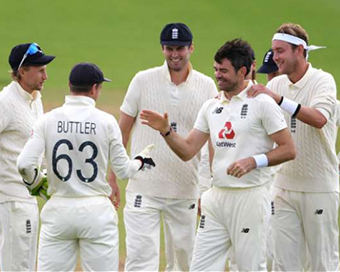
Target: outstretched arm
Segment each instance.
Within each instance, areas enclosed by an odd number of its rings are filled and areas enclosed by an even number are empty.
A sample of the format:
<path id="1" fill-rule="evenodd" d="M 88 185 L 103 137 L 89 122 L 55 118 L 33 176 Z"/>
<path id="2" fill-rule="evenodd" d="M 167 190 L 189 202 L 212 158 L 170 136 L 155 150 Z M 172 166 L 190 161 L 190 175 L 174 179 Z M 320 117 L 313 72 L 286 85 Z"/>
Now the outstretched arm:
<path id="1" fill-rule="evenodd" d="M 171 131 L 168 118 L 167 112 L 162 115 L 154 111 L 148 110 L 143 110 L 140 115 L 140 117 L 142 120 L 142 124 L 146 125 L 158 131 L 163 135 L 165 140 L 169 146 L 176 154 L 179 157 L 184 161 L 187 161 L 193 158 L 202 147 L 209 138 L 209 134 L 204 133 L 194 128 L 190 133 L 187 138 L 183 138 L 178 134 L 172 131 Z"/>

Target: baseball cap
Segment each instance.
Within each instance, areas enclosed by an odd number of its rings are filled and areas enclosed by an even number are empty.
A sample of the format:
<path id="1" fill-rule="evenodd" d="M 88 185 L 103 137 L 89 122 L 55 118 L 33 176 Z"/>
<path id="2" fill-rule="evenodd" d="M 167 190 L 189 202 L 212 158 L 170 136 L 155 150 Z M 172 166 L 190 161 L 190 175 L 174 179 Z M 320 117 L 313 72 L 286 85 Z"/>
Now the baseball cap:
<path id="1" fill-rule="evenodd" d="M 271 48 L 270 50 L 268 50 L 264 56 L 262 66 L 258 69 L 257 73 L 261 73 L 266 74 L 272 73 L 278 70 L 278 68 L 276 64 L 273 59 L 273 56 L 274 54 Z"/>
<path id="2" fill-rule="evenodd" d="M 23 44 L 20 44 L 13 47 L 9 56 L 9 63 L 11 67 L 14 71 L 18 70 L 19 66 L 38 66 L 45 65 L 51 62 L 55 57 L 56 56 L 53 56 L 45 55 L 38 44 L 34 43 L 27 43 Z"/>
<path id="3" fill-rule="evenodd" d="M 168 23 L 163 29 L 160 36 L 160 43 L 163 45 L 173 45 L 186 46 L 191 44 L 193 39 L 193 36 L 188 26 L 182 23 Z"/>
<path id="4" fill-rule="evenodd" d="M 111 82 L 111 80 L 104 77 L 103 73 L 102 72 L 98 66 L 92 63 L 91 63 L 83 62 L 85 63 L 80 63 L 76 65 L 73 67 L 69 76 L 69 81 L 71 85 L 79 87 L 88 86 L 92 86 L 99 83 L 106 82 Z"/>

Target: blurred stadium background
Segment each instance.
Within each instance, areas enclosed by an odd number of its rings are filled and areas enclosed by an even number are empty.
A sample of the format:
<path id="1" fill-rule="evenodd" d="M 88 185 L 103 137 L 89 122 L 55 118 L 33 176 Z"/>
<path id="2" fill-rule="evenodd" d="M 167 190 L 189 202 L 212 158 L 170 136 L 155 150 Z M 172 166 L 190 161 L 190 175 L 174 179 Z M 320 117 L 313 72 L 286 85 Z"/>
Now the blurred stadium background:
<path id="1" fill-rule="evenodd" d="M 271 38 L 277 27 L 284 22 L 300 23 L 310 35 L 310 44 L 324 45 L 328 48 L 310 53 L 310 60 L 314 66 L 329 72 L 334 76 L 338 86 L 340 86 L 340 37 L 338 28 L 340 24 L 340 0 L 263 0 L 259 1 L 249 0 L 240 1 L 220 0 L 174 0 L 170 1 L 156 0 L 99 0 L 95 1 L 85 0 L 0 0 L 0 88 L 10 83 L 8 56 L 11 49 L 16 43 L 37 42 L 47 54 L 57 55 L 55 61 L 48 66 L 48 78 L 43 91 L 44 106 L 47 110 L 61 105 L 68 90 L 68 75 L 74 64 L 85 61 L 94 62 L 102 68 L 106 77 L 113 79 L 112 83 L 105 84 L 102 95 L 97 103 L 98 107 L 113 114 L 119 119 L 119 109 L 130 81 L 136 72 L 164 63 L 160 49 L 159 38 L 160 31 L 166 23 L 179 21 L 188 24 L 194 35 L 195 51 L 191 58 L 194 68 L 213 77 L 213 56 L 217 49 L 227 40 L 239 37 L 249 41 L 255 51 L 258 67 L 261 65 L 263 56 L 271 45 Z M 125 258 L 125 237 L 122 214 L 126 181 L 120 181 L 122 200 L 120 211 L 120 258 L 123 265 Z M 164 249 L 162 244 L 161 270 L 165 270 Z M 265 84 L 265 76 L 258 76 L 258 81 Z"/>

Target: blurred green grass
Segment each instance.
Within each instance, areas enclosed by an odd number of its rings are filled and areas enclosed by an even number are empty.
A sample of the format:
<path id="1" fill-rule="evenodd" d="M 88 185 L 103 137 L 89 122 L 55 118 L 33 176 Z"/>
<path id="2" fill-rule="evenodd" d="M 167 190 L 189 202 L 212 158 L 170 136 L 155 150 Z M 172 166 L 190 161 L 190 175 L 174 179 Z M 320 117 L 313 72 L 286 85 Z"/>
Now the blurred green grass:
<path id="1" fill-rule="evenodd" d="M 49 78 L 46 82 L 43 92 L 44 103 L 47 109 L 59 106 L 68 92 L 68 75 L 74 64 L 84 61 L 94 62 L 102 68 L 106 77 L 114 81 L 105 85 L 98 103 L 98 107 L 119 117 L 119 109 L 129 83 L 132 78 L 138 71 L 162 64 L 163 58 L 159 42 L 159 33 L 166 23 L 180 21 L 189 25 L 194 35 L 195 50 L 191 59 L 195 69 L 213 77 L 212 65 L 214 53 L 225 41 L 239 37 L 249 41 L 255 50 L 258 66 L 260 66 L 264 54 L 270 46 L 273 34 L 282 22 L 293 22 L 301 24 L 309 33 L 311 44 L 327 46 L 327 49 L 310 53 L 310 59 L 314 67 L 319 67 L 333 74 L 339 87 L 340 36 L 338 30 L 340 23 L 340 0 L 263 0 L 259 1 L 249 0 L 240 1 L 220 0 L 174 0 L 170 1 L 158 0 L 99 0 L 95 1 L 85 0 L 0 0 L 0 88 L 10 83 L 8 56 L 11 49 L 16 44 L 36 41 L 47 54 L 58 56 L 48 67 Z M 120 220 L 120 259 L 125 260 L 124 228 L 122 214 L 126 181 L 120 181 L 122 200 L 122 204 L 119 212 Z M 162 244 L 161 270 L 164 270 L 164 245 Z M 261 75 L 258 80 L 265 83 L 265 77 Z"/>

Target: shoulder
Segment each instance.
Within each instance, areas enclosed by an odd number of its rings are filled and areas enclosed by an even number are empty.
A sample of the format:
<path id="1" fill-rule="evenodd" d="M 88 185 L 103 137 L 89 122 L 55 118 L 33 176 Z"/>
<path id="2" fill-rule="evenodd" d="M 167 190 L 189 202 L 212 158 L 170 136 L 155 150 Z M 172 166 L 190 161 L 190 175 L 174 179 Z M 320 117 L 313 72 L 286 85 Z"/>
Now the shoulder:
<path id="1" fill-rule="evenodd" d="M 315 68 L 311 68 L 311 69 L 313 73 L 312 75 L 314 79 L 318 80 L 333 81 L 334 81 L 334 77 L 329 73 L 320 69 Z"/>
<path id="2" fill-rule="evenodd" d="M 135 76 L 133 77 L 136 79 L 144 78 L 148 77 L 157 76 L 161 73 L 163 67 L 161 66 L 157 67 L 151 68 L 137 72 Z"/>
<path id="3" fill-rule="evenodd" d="M 217 98 L 213 98 L 211 99 L 210 99 L 204 102 L 202 106 L 201 111 L 207 112 L 211 109 L 220 105 L 221 105 L 220 100 Z"/>

